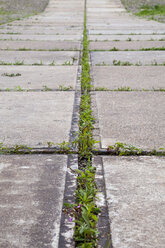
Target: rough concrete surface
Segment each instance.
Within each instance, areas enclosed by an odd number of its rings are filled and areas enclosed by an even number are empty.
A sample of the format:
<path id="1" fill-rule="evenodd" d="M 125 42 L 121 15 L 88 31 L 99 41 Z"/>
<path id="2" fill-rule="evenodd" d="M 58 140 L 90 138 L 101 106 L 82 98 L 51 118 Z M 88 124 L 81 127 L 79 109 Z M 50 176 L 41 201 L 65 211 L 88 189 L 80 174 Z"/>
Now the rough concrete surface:
<path id="1" fill-rule="evenodd" d="M 23 89 L 35 89 L 46 90 L 46 87 L 50 89 L 61 89 L 65 87 L 67 87 L 71 89 L 75 89 L 76 82 L 77 78 L 77 66 L 60 66 L 56 67 L 52 66 L 47 67 L 45 66 L 0 66 L 0 88 L 1 90 L 10 89 L 14 90 L 15 89 L 19 86 Z"/>
<path id="2" fill-rule="evenodd" d="M 161 51 L 123 51 L 115 52 L 111 51 L 109 52 L 105 51 L 107 52 L 91 52 L 91 56 L 93 65 L 102 64 L 113 65 L 113 61 L 119 62 L 117 61 L 125 62 L 134 63 L 132 64 L 140 63 L 140 65 L 151 65 L 156 63 L 159 64 L 163 64 L 165 61 L 165 57 L 163 52 Z"/>
<path id="3" fill-rule="evenodd" d="M 120 66 L 113 67 L 111 66 L 97 66 L 93 67 L 93 81 L 94 87 L 104 87 L 110 89 L 116 89 L 124 87 L 130 87 L 130 89 L 136 90 L 141 90 L 146 89 L 150 90 L 157 89 L 164 89 L 165 85 L 164 79 L 165 77 L 165 73 L 164 66 L 124 66 L 126 67 Z"/>
<path id="4" fill-rule="evenodd" d="M 31 147 L 48 147 L 47 141 L 48 142 L 60 143 L 64 141 L 69 141 L 69 136 L 71 127 L 72 115 L 74 100 L 74 92 L 1 92 L 0 95 L 0 135 L 0 141 L 9 146 L 18 145 L 25 145 Z"/>
<path id="5" fill-rule="evenodd" d="M 103 157 L 103 163 L 105 174 L 106 191 L 109 211 L 109 216 L 111 224 L 112 244 L 114 248 L 157 248 L 155 247 L 164 248 L 165 242 L 165 236 L 164 229 L 165 217 L 164 213 L 165 209 L 165 158 L 155 157 Z"/>
<path id="6" fill-rule="evenodd" d="M 95 92 L 96 96 L 96 100 L 98 109 L 98 117 L 100 128 L 101 144 L 103 148 L 107 148 L 109 145 L 113 145 L 117 142 L 120 142 L 132 145 L 141 148 L 145 150 L 151 150 L 154 148 L 158 149 L 165 146 L 165 119 L 164 115 L 165 107 L 165 92 Z"/>
<path id="7" fill-rule="evenodd" d="M 116 49 L 123 50 L 127 49 L 130 50 L 132 49 L 135 50 L 146 48 L 165 48 L 165 41 L 130 41 L 132 42 L 124 41 L 113 41 L 101 42 L 97 41 L 99 42 L 90 42 L 89 47 L 89 49 L 94 50 L 94 49 L 99 50 L 108 50 L 116 48 Z"/>
<path id="8" fill-rule="evenodd" d="M 45 65 L 49 65 L 53 63 L 55 65 L 62 65 L 66 63 L 68 64 L 69 63 L 72 65 L 77 65 L 78 63 L 78 59 L 79 53 L 75 51 L 16 51 L 18 52 L 12 51 L 1 51 L 1 57 L 0 64 L 4 63 L 2 62 L 8 63 L 12 63 L 23 62 L 23 64 L 32 64 L 30 65 L 36 64 Z"/>
<path id="9" fill-rule="evenodd" d="M 6 49 L 17 50 L 21 49 L 24 50 L 28 49 L 41 50 L 62 50 L 80 50 L 80 42 L 66 41 L 30 41 L 24 40 L 26 41 L 12 41 L 10 40 L 6 41 L 0 40 L 0 48 L 1 50 Z"/>
<path id="10" fill-rule="evenodd" d="M 58 243 L 60 228 L 60 222 L 63 203 L 63 196 L 65 184 L 65 178 L 67 167 L 67 156 L 55 155 L 11 155 L 7 156 L 1 155 L 0 160 L 0 218 L 1 219 L 0 226 L 0 248 L 21 248 L 25 247 L 30 248 L 47 248 L 58 248 Z"/>

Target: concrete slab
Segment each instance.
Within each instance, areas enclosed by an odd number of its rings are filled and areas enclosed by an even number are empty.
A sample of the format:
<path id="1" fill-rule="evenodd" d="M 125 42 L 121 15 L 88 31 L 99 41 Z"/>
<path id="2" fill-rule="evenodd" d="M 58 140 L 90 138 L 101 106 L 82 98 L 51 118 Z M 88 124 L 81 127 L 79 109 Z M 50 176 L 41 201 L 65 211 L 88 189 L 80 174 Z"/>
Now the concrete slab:
<path id="1" fill-rule="evenodd" d="M 6 49 L 17 50 L 22 49 L 47 50 L 80 50 L 80 42 L 66 41 L 12 41 L 10 40 L 6 41 L 2 41 L 1 39 L 0 44 L 0 48 L 1 50 Z"/>
<path id="2" fill-rule="evenodd" d="M 165 219 L 165 215 L 164 211 L 165 207 L 165 187 L 164 183 L 165 179 L 165 158 L 155 157 L 103 157 L 103 161 L 107 200 L 108 202 L 109 215 L 111 226 L 112 242 L 113 248 L 140 248 L 142 247 L 153 248 L 157 247 L 164 248 L 165 240 L 164 225 Z"/>
<path id="3" fill-rule="evenodd" d="M 12 51 L 1 51 L 0 64 L 7 63 L 14 63 L 21 62 L 24 64 L 35 65 L 33 64 L 48 65 L 52 64 L 57 65 L 63 65 L 67 64 L 72 65 L 77 65 L 78 63 L 79 52 L 73 51 L 16 51 L 18 52 Z"/>
<path id="4" fill-rule="evenodd" d="M 124 41 L 142 41 L 147 40 L 145 41 L 156 40 L 161 40 L 165 39 L 165 35 L 134 35 L 128 34 L 130 35 L 89 35 L 88 38 L 90 41 L 117 41 L 115 40 Z"/>
<path id="5" fill-rule="evenodd" d="M 1 231 L 0 236 L 0 248 L 13 248 L 15 247 L 20 248 L 25 247 L 29 248 L 34 247 L 38 248 L 41 247 L 58 247 L 59 234 L 60 230 L 61 213 L 63 204 L 63 197 L 65 185 L 65 178 L 67 167 L 67 156 L 57 155 L 16 155 L 4 156 L 0 155 L 0 184 L 1 188 L 0 195 L 0 219 L 1 217 L 0 227 Z"/>
<path id="6" fill-rule="evenodd" d="M 117 61 L 133 63 L 134 64 L 139 63 L 142 65 L 149 65 L 157 63 L 158 64 L 163 64 L 165 61 L 165 57 L 163 52 L 161 51 L 122 51 L 112 52 L 105 51 L 107 52 L 91 52 L 92 61 L 93 65 L 102 64 L 113 65 L 113 61 Z"/>
<path id="7" fill-rule="evenodd" d="M 69 141 L 69 136 L 71 127 L 73 106 L 74 102 L 74 92 L 0 92 L 0 134 L 0 142 L 5 143 L 3 144 L 8 146 L 21 145 L 25 145 L 31 147 L 47 147 L 47 142 L 60 143 L 64 141 Z"/>
<path id="8" fill-rule="evenodd" d="M 110 89 L 117 89 L 123 87 L 129 87 L 134 90 L 140 90 L 147 89 L 149 90 L 165 88 L 164 77 L 165 79 L 165 70 L 163 66 L 141 66 L 127 67 L 120 66 L 122 67 L 102 66 L 95 66 L 92 73 L 93 75 L 93 79 L 94 87 L 102 87 Z"/>
<path id="9" fill-rule="evenodd" d="M 145 150 L 151 150 L 154 148 L 158 149 L 165 145 L 165 100 L 165 92 L 95 92 L 98 111 L 98 117 L 100 126 L 101 146 L 106 149 L 109 145 L 113 145 L 118 142 L 129 144 L 141 148 Z"/>
<path id="10" fill-rule="evenodd" d="M 121 50 L 136 50 L 146 48 L 165 48 L 165 41 L 130 41 L 132 42 L 124 41 L 118 41 L 114 42 L 114 41 L 101 42 L 97 41 L 99 42 L 90 42 L 89 47 L 89 49 L 94 50 L 110 50 L 115 48 Z M 1 45 L 1 41 L 0 43 Z"/>
<path id="11" fill-rule="evenodd" d="M 82 39 L 82 35 L 81 34 L 77 35 L 72 35 L 74 34 L 68 35 L 41 35 L 43 34 L 37 35 L 31 35 L 33 34 L 29 35 L 30 34 L 23 35 L 5 34 L 1 34 L 0 37 L 1 40 L 28 40 L 45 41 L 80 41 Z"/>
<path id="12" fill-rule="evenodd" d="M 0 90 L 5 90 L 6 88 L 14 90 L 15 89 L 19 86 L 23 89 L 38 89 L 43 90 L 44 85 L 45 86 L 51 89 L 59 89 L 60 84 L 64 87 L 70 87 L 75 90 L 77 75 L 78 66 L 67 66 L 49 67 L 43 66 L 45 67 L 37 66 L 0 66 Z"/>
<path id="13" fill-rule="evenodd" d="M 128 29 L 121 29 L 111 30 L 113 29 L 107 30 L 97 29 L 95 30 L 89 30 L 89 34 L 92 35 L 101 35 L 99 34 L 104 35 L 128 35 L 126 34 L 135 35 L 148 35 L 148 34 L 152 35 L 159 34 L 163 34 L 164 36 L 164 30 L 160 29 L 152 30 L 154 29 L 136 29 L 132 30 Z"/>

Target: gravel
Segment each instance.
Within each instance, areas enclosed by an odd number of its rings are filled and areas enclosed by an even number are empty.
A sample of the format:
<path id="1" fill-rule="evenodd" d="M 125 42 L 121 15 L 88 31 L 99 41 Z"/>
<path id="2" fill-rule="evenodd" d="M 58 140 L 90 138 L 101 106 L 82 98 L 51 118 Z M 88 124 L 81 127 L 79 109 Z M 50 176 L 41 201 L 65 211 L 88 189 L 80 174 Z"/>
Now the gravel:
<path id="1" fill-rule="evenodd" d="M 50 0 L 0 0 L 0 24 L 21 18 L 25 17 L 26 16 L 33 15 L 43 11 L 46 7 L 49 1 Z"/>

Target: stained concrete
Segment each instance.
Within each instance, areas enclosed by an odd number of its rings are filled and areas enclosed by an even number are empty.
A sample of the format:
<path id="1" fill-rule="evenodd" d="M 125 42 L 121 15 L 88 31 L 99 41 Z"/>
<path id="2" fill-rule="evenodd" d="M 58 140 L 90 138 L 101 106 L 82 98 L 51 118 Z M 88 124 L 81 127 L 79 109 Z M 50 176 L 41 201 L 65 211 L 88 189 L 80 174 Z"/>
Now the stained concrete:
<path id="1" fill-rule="evenodd" d="M 130 50 L 134 50 L 150 48 L 165 48 L 165 41 L 130 41 L 132 42 L 124 41 L 113 41 L 101 42 L 97 41 L 99 42 L 90 42 L 89 45 L 89 49 L 94 50 L 110 50 L 115 48 L 121 50 L 126 50 L 126 49 Z"/>
<path id="2" fill-rule="evenodd" d="M 30 34 L 19 35 L 9 34 L 1 34 L 0 37 L 1 40 L 28 40 L 45 41 L 81 41 L 82 37 L 82 35 L 73 35 L 75 34 L 67 35 L 57 35 L 59 34 L 51 35 L 39 34 L 34 35 Z"/>
<path id="3" fill-rule="evenodd" d="M 49 65 L 53 63 L 55 65 L 64 65 L 70 63 L 70 65 L 77 65 L 78 63 L 78 61 L 79 53 L 75 51 L 16 51 L 18 52 L 12 51 L 1 51 L 1 58 L 0 63 L 4 63 L 2 62 L 9 63 L 13 63 L 22 62 L 25 64 L 34 65 L 32 64 Z"/>
<path id="4" fill-rule="evenodd" d="M 165 240 L 164 226 L 165 220 L 164 209 L 165 211 L 165 158 L 155 157 L 103 157 L 103 161 L 107 200 L 108 204 L 110 223 L 112 238 L 112 244 L 114 248 L 156 248 L 154 247 L 164 248 Z"/>
<path id="5" fill-rule="evenodd" d="M 71 129 L 72 115 L 74 100 L 74 92 L 0 92 L 0 134 L 1 132 L 0 142 L 2 142 L 8 146 L 21 145 L 25 145 L 31 147 L 48 147 L 47 141 L 48 142 L 60 143 L 64 141 L 69 141 L 70 129 Z"/>
<path id="6" fill-rule="evenodd" d="M 78 67 L 76 66 L 57 66 L 59 67 L 50 66 L 48 67 L 44 66 L 0 66 L 0 90 L 11 89 L 13 90 L 20 85 L 21 89 L 27 90 L 25 89 L 30 90 L 35 89 L 44 90 L 44 86 L 48 87 L 50 89 L 60 89 L 60 86 L 66 87 L 70 87 L 72 90 L 75 89 L 77 74 Z M 10 76 L 13 74 L 15 76 Z"/>
<path id="7" fill-rule="evenodd" d="M 165 110 L 165 92 L 95 92 L 96 96 L 96 100 L 98 111 L 98 117 L 100 129 L 101 145 L 103 148 L 107 148 L 109 145 L 113 145 L 118 142 L 129 144 L 136 146 L 145 150 L 151 150 L 154 148 L 158 149 L 165 145 L 165 120 L 164 116 Z"/>
<path id="8" fill-rule="evenodd" d="M 113 41 L 117 40 L 124 41 L 130 40 L 135 41 L 140 41 L 138 40 L 142 41 L 147 40 L 147 41 L 152 40 L 156 40 L 165 39 L 165 35 L 89 35 L 88 37 L 90 41 Z"/>
<path id="9" fill-rule="evenodd" d="M 107 52 L 91 52 L 92 63 L 93 65 L 102 64 L 113 65 L 113 61 L 119 62 L 117 61 L 126 62 L 127 62 L 135 64 L 137 63 L 141 65 L 151 65 L 156 63 L 159 64 L 163 64 L 165 61 L 165 57 L 163 52 L 161 51 L 121 51 L 117 52 L 109 51 L 111 52 L 105 51 Z"/>
<path id="10" fill-rule="evenodd" d="M 0 40 L 0 49 L 3 50 L 3 49 L 16 50 L 22 49 L 27 50 L 25 49 L 44 50 L 80 50 L 80 42 L 66 41 L 25 41 L 14 41 L 10 40 L 6 41 Z"/>
<path id="11" fill-rule="evenodd" d="M 119 88 L 126 87 L 130 87 L 130 89 L 137 90 L 145 90 L 143 89 L 149 90 L 165 88 L 165 84 L 164 80 L 165 76 L 165 71 L 164 66 L 130 66 L 132 67 L 127 66 L 123 67 L 124 66 L 109 66 L 97 66 L 93 67 L 93 81 L 94 87 L 102 87 L 114 90 Z"/>
<path id="12" fill-rule="evenodd" d="M 5 156 L 1 155 L 0 158 L 0 220 L 1 218 L 0 227 L 1 230 L 0 235 L 0 248 L 20 248 L 24 247 L 31 248 L 33 247 L 38 248 L 44 247 L 57 248 L 58 244 L 60 228 L 61 214 L 63 203 L 63 198 L 65 183 L 65 178 L 67 167 L 67 156 L 57 155 L 15 155 Z"/>

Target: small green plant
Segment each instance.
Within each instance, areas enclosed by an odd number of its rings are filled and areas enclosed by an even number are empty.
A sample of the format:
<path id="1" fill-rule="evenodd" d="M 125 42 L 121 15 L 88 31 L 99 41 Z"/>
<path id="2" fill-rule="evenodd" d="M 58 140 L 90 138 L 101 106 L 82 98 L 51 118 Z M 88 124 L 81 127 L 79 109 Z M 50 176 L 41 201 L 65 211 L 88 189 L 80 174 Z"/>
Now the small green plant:
<path id="1" fill-rule="evenodd" d="M 13 89 L 16 91 L 23 91 L 23 90 L 20 85 L 17 86 Z"/>
<path id="2" fill-rule="evenodd" d="M 58 149 L 63 153 L 67 152 L 67 153 L 71 151 L 72 147 L 72 145 L 68 142 L 64 141 L 61 143 L 57 143 Z"/>
<path id="3" fill-rule="evenodd" d="M 59 85 L 59 90 L 62 91 L 68 91 L 73 89 L 73 87 L 71 86 L 65 87 L 67 86 Z"/>
<path id="4" fill-rule="evenodd" d="M 132 40 L 129 36 L 127 40 L 128 41 L 132 41 Z"/>
<path id="5" fill-rule="evenodd" d="M 105 87 L 97 87 L 96 86 L 95 91 L 108 91 L 109 89 Z"/>
<path id="6" fill-rule="evenodd" d="M 24 65 L 24 61 L 17 61 L 12 64 L 14 65 Z"/>
<path id="7" fill-rule="evenodd" d="M 52 91 L 52 89 L 45 85 L 41 86 L 43 87 L 42 91 Z"/>
<path id="8" fill-rule="evenodd" d="M 54 142 L 48 141 L 50 142 L 46 142 L 46 143 L 48 146 L 48 148 L 51 148 L 54 144 Z"/>
<path id="9" fill-rule="evenodd" d="M 121 87 L 116 90 L 113 91 L 131 91 L 133 90 L 129 87 L 126 86 L 122 87 Z"/>
<path id="10" fill-rule="evenodd" d="M 65 61 L 63 65 L 72 65 L 71 61 Z"/>
<path id="11" fill-rule="evenodd" d="M 116 144 L 112 146 L 108 146 L 107 150 L 108 152 L 113 151 L 114 153 L 115 154 L 120 156 L 131 155 L 136 155 L 134 154 L 140 155 L 142 152 L 142 150 L 138 148 L 134 147 L 136 146 L 126 144 L 124 143 L 116 142 L 118 143 L 114 143 Z"/>
<path id="12" fill-rule="evenodd" d="M 12 89 L 9 88 L 4 89 L 8 92 Z"/>
<path id="13" fill-rule="evenodd" d="M 17 74 L 13 73 L 8 74 L 10 73 L 4 73 L 0 76 L 13 77 L 17 77 L 22 75 L 19 73 L 15 73 Z"/>

